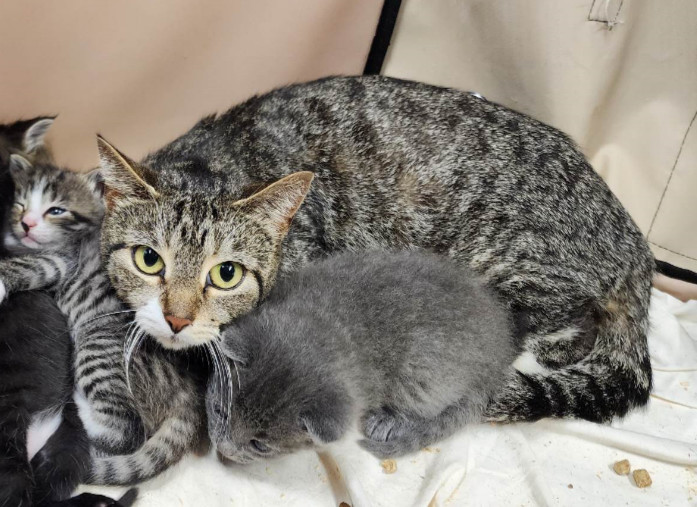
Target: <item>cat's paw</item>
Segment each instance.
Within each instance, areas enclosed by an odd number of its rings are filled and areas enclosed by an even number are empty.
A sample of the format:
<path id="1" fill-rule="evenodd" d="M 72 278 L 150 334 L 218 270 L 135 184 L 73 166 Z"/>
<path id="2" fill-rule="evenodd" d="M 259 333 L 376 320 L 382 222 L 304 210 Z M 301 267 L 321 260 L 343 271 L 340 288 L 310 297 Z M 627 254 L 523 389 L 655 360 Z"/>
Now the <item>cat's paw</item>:
<path id="1" fill-rule="evenodd" d="M 411 421 L 405 416 L 386 407 L 379 407 L 381 408 L 368 410 L 364 415 L 362 419 L 362 430 L 367 439 L 378 442 L 387 442 L 395 439 L 399 439 L 410 433 L 414 429 Z"/>
<path id="2" fill-rule="evenodd" d="M 0 304 L 3 302 L 7 295 L 7 291 L 4 283 L 0 279 Z"/>
<path id="3" fill-rule="evenodd" d="M 405 438 L 407 437 L 388 441 L 378 441 L 367 439 L 363 439 L 358 442 L 361 447 L 380 459 L 385 459 L 399 457 L 416 451 L 421 448 L 418 438 Z"/>

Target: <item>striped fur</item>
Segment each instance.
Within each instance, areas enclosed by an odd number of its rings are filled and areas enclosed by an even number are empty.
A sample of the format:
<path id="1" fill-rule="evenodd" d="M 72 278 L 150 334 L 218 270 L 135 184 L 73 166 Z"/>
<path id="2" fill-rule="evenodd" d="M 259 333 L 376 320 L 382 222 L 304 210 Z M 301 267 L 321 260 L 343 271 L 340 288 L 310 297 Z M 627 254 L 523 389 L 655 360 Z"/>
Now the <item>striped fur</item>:
<path id="1" fill-rule="evenodd" d="M 117 152 L 101 156 L 111 198 L 102 236 L 105 261 L 116 290 L 135 310 L 141 307 L 143 293 L 153 289 L 135 275 L 127 252 L 136 244 L 147 244 L 175 260 L 157 291 L 167 301 L 176 300 L 179 316 L 204 323 L 210 301 L 200 296 L 201 279 L 210 253 L 221 251 L 257 274 L 266 292 L 278 277 L 294 272 L 311 260 L 342 250 L 419 247 L 437 252 L 467 265 L 490 282 L 513 309 L 530 314 L 530 333 L 525 348 L 542 368 L 513 375 L 487 413 L 491 419 L 509 421 L 571 416 L 605 422 L 647 402 L 652 383 L 646 336 L 653 259 L 646 240 L 622 206 L 572 141 L 560 131 L 502 106 L 457 90 L 377 76 L 331 78 L 284 87 L 244 102 L 219 115 L 204 118 L 189 131 L 136 164 Z M 314 173 L 312 186 L 281 244 L 262 221 L 237 205 L 251 190 L 301 171 Z M 230 321 L 257 303 L 255 299 L 235 300 L 235 290 L 224 295 Z M 208 333 L 199 340 L 215 340 L 216 333 Z"/>
<path id="2" fill-rule="evenodd" d="M 132 313 L 125 308 L 115 294 L 102 264 L 99 250 L 100 228 L 103 211 L 100 192 L 94 175 L 85 177 L 47 165 L 14 167 L 13 178 L 16 184 L 16 202 L 11 228 L 18 244 L 19 256 L 0 261 L 0 291 L 2 295 L 35 289 L 50 289 L 62 313 L 67 317 L 75 347 L 76 400 L 86 429 L 94 445 L 92 471 L 87 475 L 90 482 L 112 484 L 136 483 L 154 475 L 176 461 L 198 441 L 203 425 L 199 419 L 204 410 L 193 377 L 177 372 L 174 361 L 161 357 L 155 352 L 134 354 L 130 390 L 127 382 L 124 355 L 125 347 L 142 338 L 142 332 L 132 324 Z M 47 217 L 43 243 L 36 245 L 23 241 L 21 222 L 38 205 L 40 215 L 52 207 L 60 207 L 66 211 L 50 223 Z M 189 413 L 198 402 L 200 407 L 193 421 Z M 154 436 L 142 447 L 146 434 Z M 125 474 L 123 463 L 129 463 L 129 473 Z M 103 456 L 103 452 L 119 456 Z"/>

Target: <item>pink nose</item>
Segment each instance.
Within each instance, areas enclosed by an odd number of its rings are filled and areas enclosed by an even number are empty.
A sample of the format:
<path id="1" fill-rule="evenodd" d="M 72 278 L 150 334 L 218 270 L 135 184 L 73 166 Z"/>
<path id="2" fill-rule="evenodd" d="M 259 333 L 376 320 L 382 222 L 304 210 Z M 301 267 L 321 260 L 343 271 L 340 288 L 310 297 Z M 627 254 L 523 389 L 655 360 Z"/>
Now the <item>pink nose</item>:
<path id="1" fill-rule="evenodd" d="M 180 318 L 170 315 L 165 315 L 165 319 L 168 323 L 173 332 L 177 333 L 192 323 L 192 321 L 188 319 L 184 318 Z"/>
<path id="2" fill-rule="evenodd" d="M 28 214 L 23 217 L 21 224 L 26 233 L 30 228 L 37 226 L 38 222 L 35 217 L 34 217 L 29 214 Z"/>

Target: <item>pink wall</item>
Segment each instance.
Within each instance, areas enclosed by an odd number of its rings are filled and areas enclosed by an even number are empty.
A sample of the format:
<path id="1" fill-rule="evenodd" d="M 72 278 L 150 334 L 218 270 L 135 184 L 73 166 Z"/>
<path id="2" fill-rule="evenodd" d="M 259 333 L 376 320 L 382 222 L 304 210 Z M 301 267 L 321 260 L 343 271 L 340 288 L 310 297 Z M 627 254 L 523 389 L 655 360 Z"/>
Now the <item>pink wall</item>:
<path id="1" fill-rule="evenodd" d="M 51 113 L 60 114 L 49 136 L 59 163 L 83 170 L 96 164 L 95 132 L 101 133 L 134 158 L 139 157 L 188 129 L 200 116 L 223 109 L 250 96 L 282 84 L 336 74 L 360 74 L 372 40 L 382 3 L 377 0 L 244 0 L 226 1 L 204 0 L 122 0 L 115 2 L 88 0 L 63 0 L 57 3 L 37 0 L 7 0 L 0 3 L 0 121 Z"/>

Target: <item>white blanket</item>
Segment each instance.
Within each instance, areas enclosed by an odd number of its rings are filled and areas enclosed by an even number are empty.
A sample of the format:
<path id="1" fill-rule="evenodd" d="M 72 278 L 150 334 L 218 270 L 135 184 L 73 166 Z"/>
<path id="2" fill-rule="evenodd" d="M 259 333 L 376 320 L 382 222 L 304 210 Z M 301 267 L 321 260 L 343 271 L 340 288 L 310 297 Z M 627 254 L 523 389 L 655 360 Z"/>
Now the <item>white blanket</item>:
<path id="1" fill-rule="evenodd" d="M 380 462 L 355 444 L 358 435 L 328 447 L 322 454 L 306 452 L 245 467 L 220 465 L 212 455 L 202 458 L 190 457 L 163 475 L 142 485 L 137 506 L 259 506 L 263 505 L 330 506 L 345 502 L 352 506 L 413 506 L 502 505 L 521 506 L 544 505 L 697 505 L 697 333 L 697 300 L 685 304 L 654 288 L 651 309 L 651 330 L 649 338 L 655 385 L 648 407 L 608 426 L 581 421 L 544 420 L 533 424 L 489 425 L 470 427 L 451 438 L 414 455 L 397 459 L 395 473 L 385 474 Z M 630 476 L 619 476 L 611 469 L 615 461 L 629 459 L 632 469 L 646 469 L 654 482 L 649 488 L 639 489 Z M 86 488 L 90 491 L 117 496 L 126 488 Z"/>

